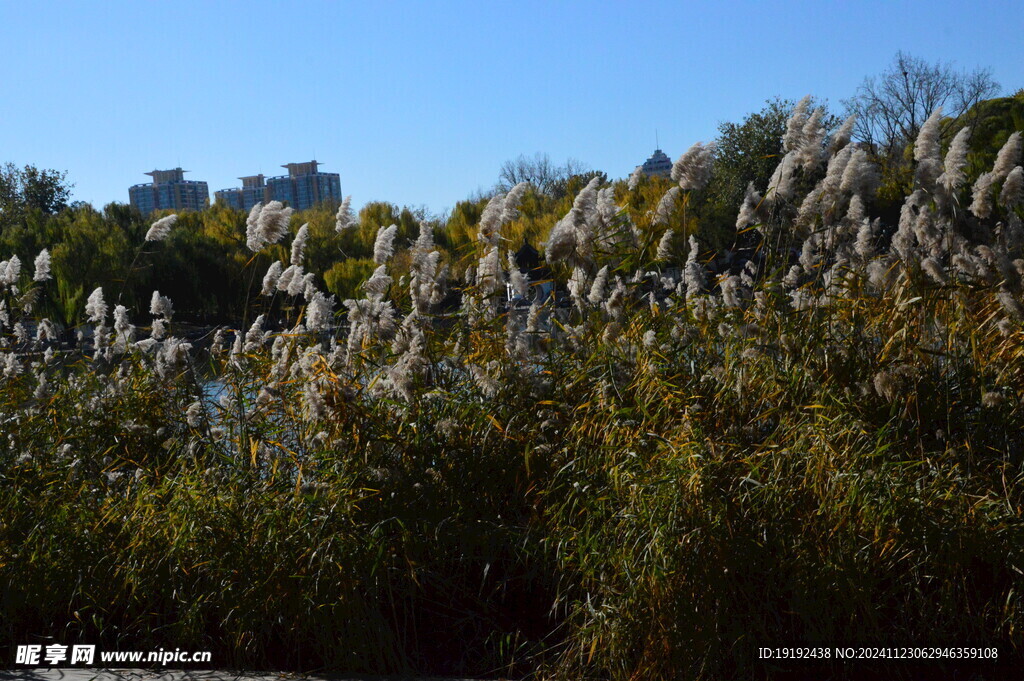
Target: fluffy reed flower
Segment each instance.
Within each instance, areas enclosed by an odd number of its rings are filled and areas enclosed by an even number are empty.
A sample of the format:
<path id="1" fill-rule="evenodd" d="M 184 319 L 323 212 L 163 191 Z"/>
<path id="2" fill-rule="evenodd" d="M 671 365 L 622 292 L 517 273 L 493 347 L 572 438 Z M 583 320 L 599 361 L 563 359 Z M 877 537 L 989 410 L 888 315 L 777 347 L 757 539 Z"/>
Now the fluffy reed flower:
<path id="1" fill-rule="evenodd" d="M 835 132 L 832 137 L 829 147 L 829 153 L 834 154 L 848 145 L 852 137 L 856 121 L 856 115 L 852 115 L 847 118 Z"/>
<path id="2" fill-rule="evenodd" d="M 945 285 L 948 283 L 948 278 L 944 269 L 935 257 L 931 256 L 922 260 L 921 265 L 922 269 L 936 284 Z"/>
<path id="3" fill-rule="evenodd" d="M 1017 166 L 1008 174 L 1006 179 L 1003 184 L 999 199 L 1000 204 L 1007 209 L 1011 209 L 1021 205 L 1024 201 L 1024 168 Z"/>
<path id="4" fill-rule="evenodd" d="M 308 223 L 301 226 L 293 240 L 291 248 L 291 256 L 290 261 L 292 265 L 298 266 L 302 265 L 303 257 L 309 234 Z"/>
<path id="5" fill-rule="evenodd" d="M 670 259 L 672 255 L 672 242 L 676 231 L 672 229 L 668 229 L 664 233 L 659 242 L 656 254 L 656 259 L 660 261 L 665 261 Z"/>
<path id="6" fill-rule="evenodd" d="M 880 175 L 878 167 L 871 161 L 868 154 L 865 150 L 859 148 L 852 151 L 843 171 L 840 187 L 840 191 L 865 197 L 870 196 L 874 193 L 880 182 Z"/>
<path id="7" fill-rule="evenodd" d="M 528 290 L 528 282 L 526 277 L 521 273 L 515 260 L 514 253 L 511 252 L 507 253 L 509 269 L 509 282 L 518 296 L 525 297 Z"/>
<path id="8" fill-rule="evenodd" d="M 607 284 L 609 269 L 606 264 L 598 272 L 591 286 L 588 297 L 589 302 L 594 306 L 598 306 L 604 301 Z"/>
<path id="9" fill-rule="evenodd" d="M 170 319 L 173 313 L 173 308 L 172 301 L 167 297 L 160 295 L 159 291 L 154 291 L 151 299 L 150 314 L 154 316 L 161 316 Z"/>
<path id="10" fill-rule="evenodd" d="M 498 248 L 496 245 L 491 245 L 479 262 L 477 270 L 477 285 L 486 296 L 493 296 L 504 283 L 504 273 L 501 267 Z"/>
<path id="11" fill-rule="evenodd" d="M 363 289 L 372 297 L 380 298 L 387 293 L 392 281 L 391 277 L 387 275 L 386 269 L 386 265 L 380 265 L 369 278 L 362 285 Z"/>
<path id="12" fill-rule="evenodd" d="M 975 182 L 972 189 L 972 202 L 970 206 L 971 212 L 976 216 L 983 219 L 987 218 L 991 215 L 993 208 L 992 188 L 998 179 L 993 172 L 985 172 L 980 175 Z"/>
<path id="13" fill-rule="evenodd" d="M 261 314 L 255 320 L 245 335 L 244 342 L 243 351 L 247 353 L 257 352 L 262 347 L 264 340 L 264 334 L 263 325 L 265 320 L 265 316 Z"/>
<path id="14" fill-rule="evenodd" d="M 276 244 L 288 233 L 288 225 L 291 216 L 294 212 L 294 208 L 285 208 L 280 201 L 272 201 L 260 210 L 257 226 L 261 245 Z"/>
<path id="15" fill-rule="evenodd" d="M 329 297 L 321 292 L 317 291 L 312 297 L 307 306 L 306 313 L 306 326 L 309 331 L 314 332 L 327 328 L 332 320 L 334 312 L 333 306 L 334 296 Z"/>
<path id="16" fill-rule="evenodd" d="M 758 213 L 762 201 L 762 197 L 755 189 L 753 182 L 750 182 L 747 187 L 743 202 L 736 221 L 736 230 L 742 230 L 751 225 L 761 222 L 761 218 Z"/>
<path id="17" fill-rule="evenodd" d="M 55 326 L 48 318 L 44 318 L 38 323 L 36 334 L 36 341 L 43 342 L 56 340 L 57 335 Z"/>
<path id="18" fill-rule="evenodd" d="M 798 164 L 807 171 L 814 170 L 821 164 L 824 154 L 823 144 L 826 133 L 822 120 L 825 114 L 824 108 L 818 107 L 809 116 L 803 126 L 800 136 L 800 144 L 795 150 L 795 159 Z"/>
<path id="19" fill-rule="evenodd" d="M 12 255 L 9 261 L 0 262 L 0 280 L 5 286 L 9 287 L 16 284 L 20 275 L 21 266 L 21 262 L 17 255 Z"/>
<path id="20" fill-rule="evenodd" d="M 710 179 L 714 161 L 715 147 L 714 143 L 705 144 L 698 142 L 680 156 L 672 167 L 671 178 L 678 183 L 679 187 L 684 190 L 698 191 L 704 187 Z"/>
<path id="21" fill-rule="evenodd" d="M 193 428 L 197 428 L 201 427 L 203 411 L 202 405 L 199 401 L 195 401 L 190 404 L 185 413 L 186 417 L 186 421 L 189 426 Z"/>
<path id="22" fill-rule="evenodd" d="M 480 221 L 478 233 L 478 239 L 482 242 L 489 246 L 497 246 L 500 235 L 506 195 L 503 193 L 498 193 L 490 199 L 483 212 Z"/>
<path id="23" fill-rule="evenodd" d="M 729 308 L 738 308 L 742 305 L 739 276 L 734 275 L 723 275 L 719 282 L 724 305 Z"/>
<path id="24" fill-rule="evenodd" d="M 172 228 L 178 219 L 177 214 L 172 214 L 160 219 L 152 224 L 145 237 L 145 242 L 156 241 L 162 241 L 168 236 Z"/>
<path id="25" fill-rule="evenodd" d="M 951 143 L 946 155 L 944 163 L 944 171 L 937 180 L 938 184 L 945 188 L 948 193 L 952 194 L 966 181 L 966 175 L 963 170 L 967 163 L 967 154 L 969 150 L 969 141 L 971 130 L 970 126 L 965 126 L 956 135 Z"/>
<path id="26" fill-rule="evenodd" d="M 530 188 L 530 183 L 524 181 L 519 183 L 510 189 L 504 200 L 503 206 L 502 223 L 506 224 L 515 220 L 519 217 L 519 212 L 518 207 L 524 194 Z"/>
<path id="27" fill-rule="evenodd" d="M 167 330 L 167 322 L 162 318 L 158 318 L 153 321 L 151 328 L 151 338 L 155 340 L 161 340 L 165 337 Z"/>
<path id="28" fill-rule="evenodd" d="M 336 215 L 336 232 L 340 233 L 356 224 L 355 216 L 351 208 L 351 194 L 342 200 Z"/>
<path id="29" fill-rule="evenodd" d="M 940 125 L 942 113 L 942 107 L 935 109 L 919 130 L 914 146 L 914 158 L 916 162 L 931 161 L 937 161 L 941 158 L 940 135 Z"/>
<path id="30" fill-rule="evenodd" d="M 805 95 L 796 105 L 786 123 L 786 132 L 783 139 L 783 151 L 790 152 L 799 149 L 803 142 L 803 131 L 808 118 L 807 113 L 811 99 L 810 95 Z"/>
<path id="31" fill-rule="evenodd" d="M 273 294 L 282 275 L 283 266 L 281 262 L 275 260 L 269 267 L 263 279 L 262 284 L 261 295 L 268 296 Z"/>
<path id="32" fill-rule="evenodd" d="M 635 190 L 644 174 L 642 166 L 637 166 L 633 172 L 628 179 L 627 187 L 631 191 Z"/>
<path id="33" fill-rule="evenodd" d="M 655 226 L 667 224 L 676 207 L 676 201 L 682 190 L 679 186 L 673 186 L 663 195 L 658 204 L 651 225 Z"/>
<path id="34" fill-rule="evenodd" d="M 297 279 L 301 281 L 303 275 L 302 266 L 290 265 L 277 277 L 276 284 L 277 290 L 287 293 L 290 293 L 294 285 L 294 281 Z"/>
<path id="35" fill-rule="evenodd" d="M 398 230 L 397 225 L 394 224 L 386 228 L 380 226 L 374 245 L 374 262 L 379 265 L 385 264 L 393 255 L 393 243 Z"/>
<path id="36" fill-rule="evenodd" d="M 570 213 L 557 222 L 552 229 L 545 245 L 545 256 L 548 261 L 554 263 L 561 262 L 569 258 L 576 249 L 576 237 L 572 219 L 573 215 L 571 210 Z"/>
<path id="37" fill-rule="evenodd" d="M 88 316 L 88 320 L 93 323 L 102 323 L 106 316 L 108 308 L 104 300 L 102 287 L 97 287 L 89 296 L 85 307 L 85 311 Z"/>
<path id="38" fill-rule="evenodd" d="M 587 272 L 580 267 L 574 267 L 567 284 L 567 288 L 574 303 L 578 309 L 584 309 L 587 298 L 588 287 Z"/>
<path id="39" fill-rule="evenodd" d="M 1002 179 L 1008 176 L 1011 171 L 1018 163 L 1020 158 L 1022 145 L 1022 138 L 1020 132 L 1015 132 L 1011 134 L 998 153 L 992 172 L 997 179 Z"/>
<path id="40" fill-rule="evenodd" d="M 125 343 L 131 342 L 134 338 L 135 327 L 130 323 L 126 307 L 120 304 L 115 306 L 114 313 L 114 329 L 118 336 L 119 342 L 123 341 Z"/>
<path id="41" fill-rule="evenodd" d="M 794 152 L 789 152 L 785 154 L 773 173 L 769 181 L 769 188 L 766 194 L 773 202 L 780 200 L 790 200 L 793 196 L 795 190 L 794 181 L 794 174 L 796 167 Z"/>
<path id="42" fill-rule="evenodd" d="M 941 107 L 938 107 L 920 127 L 914 146 L 914 158 L 918 165 L 915 171 L 915 180 L 919 186 L 929 190 L 941 173 L 942 163 L 940 140 Z"/>
<path id="43" fill-rule="evenodd" d="M 689 252 L 685 265 L 683 275 L 683 279 L 686 289 L 686 296 L 689 298 L 703 292 L 706 285 L 704 266 L 698 261 L 699 251 L 699 245 L 695 237 L 691 235 L 688 240 Z"/>
<path id="44" fill-rule="evenodd" d="M 246 221 L 246 225 L 247 247 L 252 251 L 258 251 L 262 246 L 258 225 L 259 217 L 263 207 L 262 202 L 258 202 L 251 208 Z"/>
<path id="45" fill-rule="evenodd" d="M 52 278 L 51 271 L 51 260 L 50 255 L 47 249 L 43 249 L 37 256 L 34 262 L 34 275 L 33 280 L 37 282 L 48 280 Z"/>

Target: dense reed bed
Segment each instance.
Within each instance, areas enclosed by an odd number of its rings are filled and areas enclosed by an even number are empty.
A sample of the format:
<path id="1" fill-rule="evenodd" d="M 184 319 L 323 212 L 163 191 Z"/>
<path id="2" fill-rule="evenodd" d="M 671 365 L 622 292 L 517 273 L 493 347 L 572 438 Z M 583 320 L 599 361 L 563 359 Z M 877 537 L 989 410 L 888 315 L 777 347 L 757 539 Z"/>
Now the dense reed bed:
<path id="1" fill-rule="evenodd" d="M 252 253 L 291 238 L 291 257 L 260 273 L 264 294 L 239 329 L 218 329 L 203 350 L 174 336 L 173 302 L 154 292 L 149 316 L 105 302 L 117 293 L 98 289 L 89 297 L 86 356 L 54 357 L 49 324 L 32 316 L 32 305 L 50 284 L 45 253 L 29 276 L 13 258 L 2 265 L 5 347 L 0 408 L 0 637 L 9 645 L 40 641 L 96 643 L 109 649 L 184 648 L 213 651 L 216 666 L 583 678 L 760 678 L 776 667 L 757 658 L 756 647 L 788 642 L 997 644 L 1004 659 L 1019 654 L 1024 527 L 1021 521 L 1024 188 L 1020 133 L 1011 134 L 990 171 L 968 179 L 969 128 L 942 149 L 940 112 L 928 119 L 914 146 L 913 176 L 895 225 L 872 214 L 880 175 L 867 150 L 850 143 L 851 120 L 829 134 L 806 99 L 792 112 L 778 169 L 767 187 L 750 187 L 736 219 L 741 248 L 729 260 L 702 249 L 684 217 L 689 195 L 707 183 L 715 147 L 698 144 L 675 163 L 672 188 L 645 225 L 635 225 L 610 188 L 592 180 L 548 235 L 544 254 L 571 301 L 506 302 L 538 285 L 511 264 L 504 229 L 515 222 L 525 184 L 492 198 L 479 222 L 477 263 L 466 272 L 448 272 L 428 228 L 405 250 L 382 228 L 361 297 L 337 304 L 302 269 L 308 230 L 291 226 L 289 210 L 275 203 L 252 210 L 246 236 Z M 146 237 L 159 242 L 175 225 L 163 218 Z M 338 212 L 337 230 L 353 228 L 347 201 Z M 399 255 L 409 272 L 396 280 L 389 269 Z M 462 295 L 455 311 L 440 305 L 453 289 Z"/>

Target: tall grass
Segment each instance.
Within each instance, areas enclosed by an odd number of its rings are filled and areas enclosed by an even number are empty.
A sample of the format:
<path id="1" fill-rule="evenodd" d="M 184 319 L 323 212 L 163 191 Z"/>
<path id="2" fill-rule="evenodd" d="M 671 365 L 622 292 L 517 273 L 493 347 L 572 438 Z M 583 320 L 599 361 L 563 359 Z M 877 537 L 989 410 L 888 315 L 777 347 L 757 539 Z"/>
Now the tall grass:
<path id="1" fill-rule="evenodd" d="M 495 197 L 482 216 L 477 264 L 462 282 L 449 282 L 427 229 L 405 254 L 410 276 L 391 278 L 394 230 L 380 230 L 373 274 L 342 314 L 302 270 L 302 246 L 264 277 L 264 294 L 241 329 L 221 329 L 208 349 L 178 340 L 168 311 L 152 322 L 161 331 L 145 339 L 121 311 L 112 331 L 102 301 L 90 298 L 94 326 L 90 356 L 55 358 L 50 341 L 29 339 L 32 297 L 52 284 L 3 269 L 6 344 L 0 427 L 0 568 L 3 642 L 85 642 L 122 650 L 167 647 L 213 650 L 215 665 L 380 673 L 535 674 L 571 678 L 736 678 L 761 676 L 773 670 L 754 651 L 772 643 L 1003 643 L 1002 655 L 1019 655 L 1022 530 L 1022 228 L 1015 141 L 974 188 L 961 176 L 962 136 L 943 165 L 931 118 L 916 149 L 917 176 L 897 226 L 871 219 L 878 171 L 842 130 L 829 139 L 805 101 L 795 109 L 773 184 L 748 191 L 737 227 L 757 237 L 753 257 L 714 271 L 694 238 L 677 264 L 669 241 L 635 226 L 595 179 L 551 232 L 546 255 L 570 289 L 570 308 L 543 301 L 520 309 L 503 303 L 507 257 L 504 230 L 525 188 Z M 679 184 L 658 217 L 672 231 L 672 207 L 706 179 L 714 147 L 692 149 L 677 163 Z M 280 206 L 249 217 L 253 251 L 286 236 Z M 462 292 L 456 314 L 439 305 L 453 285 Z M 287 301 L 285 319 L 268 319 L 279 296 Z"/>

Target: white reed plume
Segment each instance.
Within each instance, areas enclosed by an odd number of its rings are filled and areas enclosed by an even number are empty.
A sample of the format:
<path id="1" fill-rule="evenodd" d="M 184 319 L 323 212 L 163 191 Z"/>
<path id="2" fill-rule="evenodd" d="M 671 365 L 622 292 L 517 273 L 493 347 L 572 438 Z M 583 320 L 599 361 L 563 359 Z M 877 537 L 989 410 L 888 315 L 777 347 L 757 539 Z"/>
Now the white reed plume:
<path id="1" fill-rule="evenodd" d="M 161 316 L 169 320 L 173 313 L 173 308 L 172 301 L 167 297 L 160 295 L 159 291 L 154 290 L 151 299 L 150 313 L 154 316 Z"/>
<path id="2" fill-rule="evenodd" d="M 502 225 L 502 220 L 506 195 L 503 193 L 498 193 L 490 199 L 483 212 L 480 221 L 478 232 L 478 239 L 482 242 L 489 246 L 496 246 L 500 237 L 500 232 Z"/>
<path id="3" fill-rule="evenodd" d="M 855 251 L 863 260 L 867 260 L 874 256 L 874 232 L 872 224 L 869 220 L 865 219 L 860 224 L 857 234 L 857 238 L 855 244 Z"/>
<path id="4" fill-rule="evenodd" d="M 162 318 L 158 318 L 153 320 L 150 334 L 152 339 L 158 340 L 162 340 L 165 336 L 167 332 L 167 322 Z"/>
<path id="5" fill-rule="evenodd" d="M 715 146 L 713 142 L 706 145 L 698 142 L 679 157 L 672 167 L 671 178 L 678 183 L 682 190 L 698 191 L 704 187 L 710 179 L 713 167 L 715 151 Z"/>
<path id="6" fill-rule="evenodd" d="M 695 236 L 691 235 L 688 240 L 689 252 L 685 265 L 683 275 L 683 279 L 686 289 L 686 294 L 688 298 L 703 292 L 706 285 L 705 273 L 704 266 L 698 261 L 699 251 L 699 245 Z"/>
<path id="7" fill-rule="evenodd" d="M 518 296 L 525 297 L 528 289 L 528 283 L 527 279 L 520 270 L 516 261 L 514 253 L 510 251 L 507 255 L 509 270 L 509 282 Z"/>
<path id="8" fill-rule="evenodd" d="M 1024 168 L 1017 166 L 1008 174 L 1006 179 L 1003 184 L 999 199 L 1000 204 L 1008 209 L 1012 209 L 1024 203 Z"/>
<path id="9" fill-rule="evenodd" d="M 185 413 L 187 424 L 192 428 L 199 428 L 202 422 L 203 408 L 201 402 L 195 401 L 190 404 Z"/>
<path id="10" fill-rule="evenodd" d="M 261 202 L 257 202 L 251 209 L 247 217 L 246 226 L 247 247 L 252 251 L 258 251 L 262 246 L 262 244 L 258 226 L 259 218 L 263 205 Z"/>
<path id="11" fill-rule="evenodd" d="M 515 220 L 519 217 L 519 212 L 518 208 L 522 198 L 525 193 L 530 187 L 530 183 L 524 181 L 519 183 L 510 189 L 504 200 L 502 219 L 502 223 L 506 224 Z"/>
<path id="12" fill-rule="evenodd" d="M 750 182 L 747 187 L 743 203 L 738 214 L 736 222 L 736 230 L 742 230 L 751 225 L 761 223 L 761 218 L 758 214 L 761 205 L 762 198 L 755 188 L 753 182 Z"/>
<path id="13" fill-rule="evenodd" d="M 876 164 L 872 163 L 867 152 L 863 149 L 857 148 L 851 152 L 843 172 L 840 184 L 840 191 L 845 193 L 856 194 L 862 197 L 869 197 L 875 192 L 880 182 L 880 173 Z"/>
<path id="14" fill-rule="evenodd" d="M 479 260 L 477 271 L 477 285 L 486 296 L 494 295 L 504 283 L 504 273 L 500 264 L 499 254 L 497 245 L 493 245 L 487 251 L 483 257 Z"/>
<path id="15" fill-rule="evenodd" d="M 944 171 L 939 177 L 937 181 L 949 194 L 953 194 L 966 181 L 966 176 L 963 170 L 967 163 L 967 154 L 969 150 L 969 141 L 971 130 L 970 126 L 965 126 L 956 135 L 952 141 L 945 157 L 944 166 Z"/>
<path id="16" fill-rule="evenodd" d="M 419 235 L 414 245 L 413 250 L 416 255 L 429 253 L 434 247 L 434 239 L 432 227 L 426 221 L 421 221 L 419 225 L 420 229 Z"/>
<path id="17" fill-rule="evenodd" d="M 260 212 L 257 224 L 260 238 L 262 245 L 278 243 L 288 232 L 288 226 L 291 216 L 294 212 L 293 208 L 285 208 L 280 201 L 270 201 Z"/>
<path id="18" fill-rule="evenodd" d="M 578 309 L 584 309 L 587 298 L 587 272 L 580 267 L 574 267 L 567 284 L 567 288 L 574 303 Z"/>
<path id="19" fill-rule="evenodd" d="M 51 271 L 51 260 L 50 255 L 47 249 L 43 249 L 37 256 L 34 262 L 34 275 L 33 280 L 37 282 L 48 280 L 52 278 Z"/>
<path id="20" fill-rule="evenodd" d="M 589 302 L 593 305 L 597 306 L 601 304 L 605 299 L 609 269 L 608 265 L 604 265 L 598 272 L 591 286 L 588 297 Z"/>
<path id="21" fill-rule="evenodd" d="M 993 208 L 992 186 L 996 183 L 997 178 L 993 172 L 985 172 L 980 175 L 975 182 L 972 189 L 972 202 L 970 206 L 971 213 L 980 218 L 987 218 L 991 215 Z"/>
<path id="22" fill-rule="evenodd" d="M 564 261 L 572 255 L 576 247 L 576 236 L 572 221 L 573 213 L 571 212 L 558 221 L 552 229 L 545 245 L 545 255 L 547 260 L 552 263 Z"/>
<path id="23" fill-rule="evenodd" d="M 172 228 L 178 219 L 177 214 L 172 214 L 160 219 L 152 224 L 145 237 L 145 241 L 162 241 L 168 236 Z"/>
<path id="24" fill-rule="evenodd" d="M 630 191 L 635 190 L 644 175 L 642 166 L 637 166 L 631 175 L 629 176 L 627 186 Z"/>
<path id="25" fill-rule="evenodd" d="M 829 148 L 829 153 L 834 154 L 849 144 L 853 133 L 856 121 L 856 115 L 850 115 L 835 132 L 832 136 Z"/>
<path id="26" fill-rule="evenodd" d="M 783 149 L 787 152 L 795 151 L 801 147 L 803 143 L 803 132 L 808 118 L 807 113 L 811 99 L 809 94 L 798 102 L 786 123 L 786 132 L 783 141 Z"/>
<path id="27" fill-rule="evenodd" d="M 21 262 L 17 255 L 12 255 L 9 261 L 0 262 L 0 282 L 9 287 L 16 284 L 20 275 L 21 266 Z"/>
<path id="28" fill-rule="evenodd" d="M 304 273 L 302 266 L 292 266 L 296 272 L 291 278 L 288 284 L 287 291 L 288 295 L 293 296 L 297 296 L 303 294 L 309 285 L 311 285 L 311 279 L 314 273 Z"/>
<path id="29" fill-rule="evenodd" d="M 362 284 L 362 288 L 366 291 L 369 297 L 376 297 L 378 300 L 386 294 L 392 282 L 392 278 L 386 274 L 386 265 L 380 265 L 369 278 Z"/>
<path id="30" fill-rule="evenodd" d="M 269 296 L 273 294 L 282 275 L 283 264 L 279 261 L 275 260 L 268 269 L 263 279 L 261 293 L 260 295 Z"/>
<path id="31" fill-rule="evenodd" d="M 304 223 L 297 232 L 293 240 L 291 248 L 291 256 L 290 261 L 292 265 L 302 265 L 304 255 L 304 251 L 307 243 L 309 234 L 308 223 Z"/>
<path id="32" fill-rule="evenodd" d="M 770 200 L 774 202 L 780 200 L 790 200 L 793 196 L 795 190 L 794 183 L 794 174 L 796 167 L 795 152 L 788 152 L 783 157 L 777 166 L 769 182 L 769 189 L 766 193 Z"/>
<path id="33" fill-rule="evenodd" d="M 1022 146 L 1021 132 L 1015 132 L 1011 134 L 998 153 L 992 172 L 996 179 L 1002 179 L 1008 176 L 1019 160 Z"/>
<path id="34" fill-rule="evenodd" d="M 43 342 L 56 340 L 57 335 L 55 325 L 48 318 L 44 318 L 39 323 L 37 327 L 36 338 L 37 341 Z"/>
<path id="35" fill-rule="evenodd" d="M 393 255 L 393 243 L 398 230 L 397 225 L 394 224 L 386 228 L 382 226 L 378 229 L 378 233 L 374 245 L 374 262 L 379 265 L 385 264 Z"/>
<path id="36" fill-rule="evenodd" d="M 85 307 L 85 311 L 88 316 L 88 320 L 93 323 L 101 324 L 105 318 L 108 311 L 108 308 L 104 300 L 102 288 L 98 286 L 89 296 Z"/>
<path id="37" fill-rule="evenodd" d="M 262 347 L 264 340 L 264 336 L 263 325 L 265 320 L 265 316 L 261 314 L 255 320 L 245 335 L 243 350 L 247 353 L 258 351 Z"/>
<path id="38" fill-rule="evenodd" d="M 938 177 L 942 166 L 942 162 L 940 142 L 941 136 L 941 120 L 942 110 L 940 106 L 929 117 L 921 127 L 914 145 L 914 157 L 918 164 L 915 174 L 915 179 L 919 186 L 929 189 Z"/>
<path id="39" fill-rule="evenodd" d="M 347 229 L 356 225 L 356 219 L 351 207 L 351 194 L 342 200 L 336 215 L 336 231 L 340 233 Z"/>
<path id="40" fill-rule="evenodd" d="M 289 265 L 281 274 L 277 279 L 276 286 L 278 290 L 287 293 L 293 288 L 295 279 L 302 280 L 303 272 L 301 266 Z"/>
<path id="41" fill-rule="evenodd" d="M 329 297 L 318 291 L 313 294 L 313 295 L 307 306 L 306 313 L 306 326 L 309 331 L 315 332 L 329 327 L 334 315 L 334 296 Z"/>
<path id="42" fill-rule="evenodd" d="M 672 255 L 672 242 L 676 231 L 672 229 L 667 229 L 661 238 L 658 245 L 656 255 L 656 260 L 663 261 L 669 260 Z"/>
<path id="43" fill-rule="evenodd" d="M 796 162 L 807 171 L 816 169 L 822 162 L 824 153 L 823 144 L 826 132 L 822 121 L 826 112 L 823 107 L 817 107 L 807 119 L 801 132 L 799 146 L 794 150 L 796 154 Z"/>
<path id="44" fill-rule="evenodd" d="M 135 328 L 130 322 L 126 308 L 122 305 L 116 305 L 114 311 L 114 329 L 117 335 L 117 348 L 118 352 L 123 352 L 128 344 L 134 340 Z"/>
<path id="45" fill-rule="evenodd" d="M 658 204 L 652 222 L 652 226 L 662 225 L 667 224 L 676 207 L 676 201 L 682 190 L 680 186 L 674 186 L 665 192 Z"/>

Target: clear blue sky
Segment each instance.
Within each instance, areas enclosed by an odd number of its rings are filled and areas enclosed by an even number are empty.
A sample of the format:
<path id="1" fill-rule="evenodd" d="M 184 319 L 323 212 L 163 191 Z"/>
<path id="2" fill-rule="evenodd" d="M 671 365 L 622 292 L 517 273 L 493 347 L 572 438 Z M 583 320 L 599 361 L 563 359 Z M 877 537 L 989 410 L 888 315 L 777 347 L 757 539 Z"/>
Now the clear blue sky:
<path id="1" fill-rule="evenodd" d="M 0 69 L 0 160 L 68 171 L 75 198 L 97 205 L 128 200 L 128 186 L 148 180 L 145 171 L 181 166 L 215 190 L 239 185 L 239 175 L 283 173 L 280 164 L 316 159 L 341 176 L 342 191 L 358 206 L 377 199 L 442 211 L 476 190 L 494 185 L 503 160 L 544 151 L 557 163 L 573 157 L 616 178 L 626 176 L 653 151 L 657 128 L 661 146 L 673 159 L 693 143 L 713 139 L 719 122 L 741 119 L 775 95 L 796 100 L 808 93 L 838 106 L 866 76 L 884 71 L 899 48 L 930 61 L 949 61 L 961 68 L 991 67 L 1005 94 L 1024 87 L 1024 2 L 920 2 L 556 2 L 346 2 L 249 0 L 245 2 L 10 2 L 0 3 L 4 69 Z"/>

